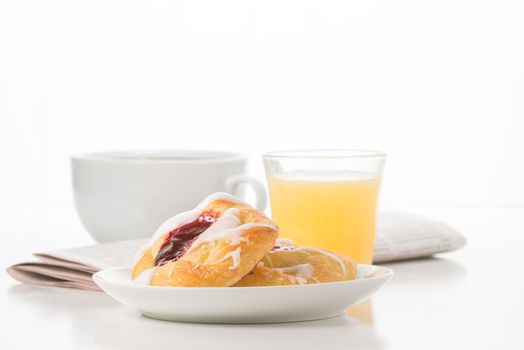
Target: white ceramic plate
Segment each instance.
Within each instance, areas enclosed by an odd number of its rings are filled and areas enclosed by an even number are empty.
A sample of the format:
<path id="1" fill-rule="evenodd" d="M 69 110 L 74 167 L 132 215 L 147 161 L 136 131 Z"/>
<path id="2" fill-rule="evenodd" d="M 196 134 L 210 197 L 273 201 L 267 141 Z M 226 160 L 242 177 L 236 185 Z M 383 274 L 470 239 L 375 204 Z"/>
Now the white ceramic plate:
<path id="1" fill-rule="evenodd" d="M 93 275 L 93 279 L 102 289 L 116 300 L 136 308 L 145 316 L 156 319 L 185 322 L 216 323 L 265 323 L 303 321 L 328 318 L 340 315 L 349 307 L 367 298 L 376 292 L 392 278 L 393 271 L 388 268 L 370 265 L 358 265 L 358 280 L 351 281 L 292 286 L 203 288 L 140 286 L 130 282 L 130 267 L 104 270 Z"/>

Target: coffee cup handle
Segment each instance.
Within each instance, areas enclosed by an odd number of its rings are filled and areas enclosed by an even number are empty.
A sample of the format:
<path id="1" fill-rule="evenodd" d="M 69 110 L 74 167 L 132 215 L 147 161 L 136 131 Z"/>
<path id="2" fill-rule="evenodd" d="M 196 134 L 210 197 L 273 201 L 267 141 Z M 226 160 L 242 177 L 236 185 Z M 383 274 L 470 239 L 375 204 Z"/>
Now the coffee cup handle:
<path id="1" fill-rule="evenodd" d="M 267 203 L 266 193 L 264 185 L 256 179 L 252 177 L 244 175 L 240 175 L 238 176 L 230 177 L 227 182 L 226 191 L 235 195 L 238 193 L 239 185 L 242 184 L 246 184 L 250 186 L 254 190 L 256 197 L 256 202 L 255 206 L 258 210 L 263 211 L 265 210 Z"/>

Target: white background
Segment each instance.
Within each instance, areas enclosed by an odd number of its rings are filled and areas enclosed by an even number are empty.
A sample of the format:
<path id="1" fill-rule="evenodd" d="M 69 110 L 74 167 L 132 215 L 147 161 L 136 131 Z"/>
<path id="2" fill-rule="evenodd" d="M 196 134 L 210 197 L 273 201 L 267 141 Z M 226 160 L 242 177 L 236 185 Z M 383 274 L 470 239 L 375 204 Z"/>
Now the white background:
<path id="1" fill-rule="evenodd" d="M 254 174 L 262 178 L 260 155 L 267 150 L 311 148 L 375 148 L 388 152 L 382 202 L 455 205 L 524 204 L 524 2 L 516 0 L 371 1 L 327 0 L 155 0 L 151 1 L 107 0 L 80 1 L 68 0 L 0 0 L 0 205 L 72 206 L 68 155 L 91 150 L 185 148 L 228 150 L 249 154 Z"/>

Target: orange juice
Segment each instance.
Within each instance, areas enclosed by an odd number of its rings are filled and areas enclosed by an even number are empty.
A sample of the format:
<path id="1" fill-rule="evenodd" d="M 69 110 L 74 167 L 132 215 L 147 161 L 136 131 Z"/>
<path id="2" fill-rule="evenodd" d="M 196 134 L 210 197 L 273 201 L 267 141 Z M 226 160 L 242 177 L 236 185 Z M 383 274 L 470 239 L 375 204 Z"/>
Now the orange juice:
<path id="1" fill-rule="evenodd" d="M 380 183 L 380 179 L 361 173 L 337 173 L 329 174 L 316 174 L 312 176 L 305 174 L 289 174 L 285 176 L 268 178 L 271 201 L 272 215 L 274 220 L 280 228 L 280 238 L 291 238 L 296 244 L 309 246 L 322 247 L 353 258 L 358 262 L 368 264 L 372 263 L 375 232 L 377 202 Z"/>

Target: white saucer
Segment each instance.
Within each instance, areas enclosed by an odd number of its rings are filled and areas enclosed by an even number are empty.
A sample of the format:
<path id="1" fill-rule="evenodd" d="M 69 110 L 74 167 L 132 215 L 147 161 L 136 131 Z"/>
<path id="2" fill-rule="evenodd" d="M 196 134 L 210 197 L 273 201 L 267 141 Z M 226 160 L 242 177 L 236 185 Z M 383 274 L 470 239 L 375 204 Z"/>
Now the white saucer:
<path id="1" fill-rule="evenodd" d="M 329 318 L 343 314 L 345 309 L 367 298 L 376 292 L 392 278 L 394 272 L 389 268 L 370 265 L 358 265 L 358 280 L 351 281 L 292 286 L 203 288 L 142 286 L 132 283 L 130 279 L 131 267 L 104 270 L 93 275 L 93 280 L 108 294 L 118 301 L 136 308 L 145 316 L 156 319 L 185 322 L 214 323 L 268 323 L 302 321 Z"/>

